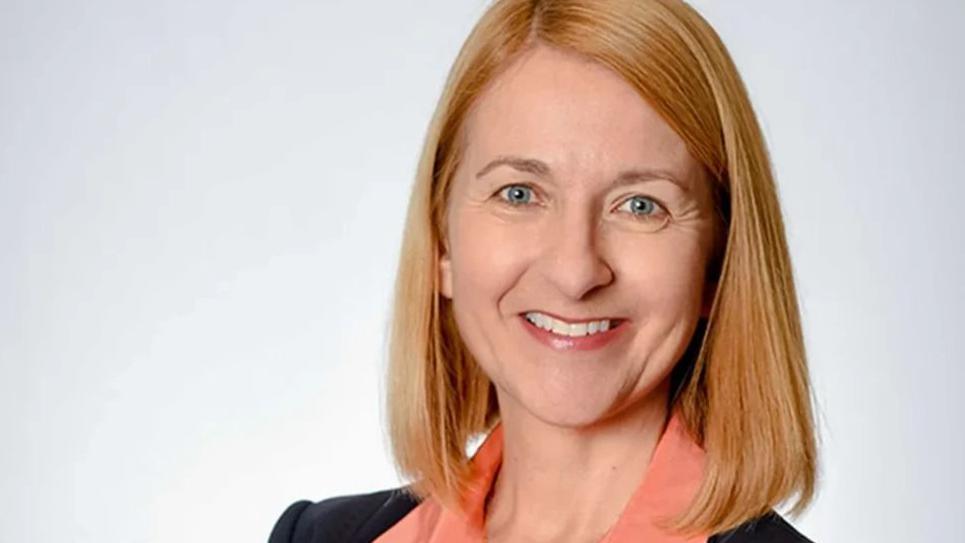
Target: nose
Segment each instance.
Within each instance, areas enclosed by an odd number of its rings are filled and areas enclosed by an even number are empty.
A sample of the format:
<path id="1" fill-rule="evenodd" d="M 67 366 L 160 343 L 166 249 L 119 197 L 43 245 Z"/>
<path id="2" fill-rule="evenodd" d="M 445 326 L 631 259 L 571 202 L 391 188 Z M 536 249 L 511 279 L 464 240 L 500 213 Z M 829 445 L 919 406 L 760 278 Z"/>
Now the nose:
<path id="1" fill-rule="evenodd" d="M 561 220 L 547 221 L 546 245 L 542 260 L 543 267 L 542 273 L 546 280 L 572 300 L 579 300 L 598 287 L 609 284 L 614 278 L 613 272 L 601 250 L 598 223 L 593 217 L 591 212 L 584 211 L 579 213 L 570 213 L 568 217 L 559 217 Z"/>

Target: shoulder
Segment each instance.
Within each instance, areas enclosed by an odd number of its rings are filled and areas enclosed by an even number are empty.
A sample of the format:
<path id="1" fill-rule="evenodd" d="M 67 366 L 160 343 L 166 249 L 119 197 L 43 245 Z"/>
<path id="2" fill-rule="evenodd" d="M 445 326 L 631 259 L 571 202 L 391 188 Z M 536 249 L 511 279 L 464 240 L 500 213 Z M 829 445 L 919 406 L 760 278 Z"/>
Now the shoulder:
<path id="1" fill-rule="evenodd" d="M 717 534 L 708 539 L 708 543 L 815 543 L 799 532 L 779 514 L 772 510 L 766 514 L 744 523 L 729 531 Z"/>
<path id="2" fill-rule="evenodd" d="M 369 542 L 396 523 L 418 504 L 417 500 L 402 487 L 369 493 L 334 497 L 317 502 L 304 500 L 293 503 L 280 516 L 271 533 L 268 543 L 316 543 L 337 541 L 342 542 Z"/>
<path id="3" fill-rule="evenodd" d="M 271 533 L 268 543 L 318 543 L 334 541 L 358 543 L 369 543 L 399 521 L 420 502 L 401 487 L 368 493 L 334 497 L 317 502 L 304 500 L 293 503 L 282 513 Z M 713 535 L 708 539 L 708 543 L 815 543 L 799 532 L 780 515 L 772 510 L 763 516 L 750 520 L 731 530 Z"/>

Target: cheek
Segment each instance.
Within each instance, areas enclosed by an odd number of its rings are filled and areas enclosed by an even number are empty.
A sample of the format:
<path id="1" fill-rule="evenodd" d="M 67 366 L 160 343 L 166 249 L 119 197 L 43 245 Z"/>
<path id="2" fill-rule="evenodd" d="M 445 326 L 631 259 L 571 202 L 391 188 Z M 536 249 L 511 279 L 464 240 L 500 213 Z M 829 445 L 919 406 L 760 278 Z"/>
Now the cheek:
<path id="1" fill-rule="evenodd" d="M 698 307 L 701 297 L 703 277 L 703 252 L 698 240 L 691 236 L 671 233 L 640 236 L 628 236 L 615 243 L 617 259 L 619 268 L 618 272 L 631 287 L 626 291 L 636 293 L 642 305 L 641 309 L 663 310 L 676 312 L 693 310 Z"/>
<path id="2" fill-rule="evenodd" d="M 452 307 L 460 335 L 483 370 L 493 381 L 505 386 L 501 361 L 506 360 L 504 326 L 511 309 L 503 303 L 504 297 L 514 289 L 527 266 L 528 256 L 533 245 L 531 239 L 521 235 L 517 225 L 510 225 L 493 216 L 470 208 L 461 210 L 450 224 L 453 292 Z"/>
<path id="3" fill-rule="evenodd" d="M 484 297 L 488 299 L 496 299 L 509 289 L 524 270 L 533 246 L 532 236 L 522 231 L 518 225 L 507 224 L 498 218 L 480 211 L 464 210 L 453 224 L 453 283 L 455 292 L 468 299 Z"/>

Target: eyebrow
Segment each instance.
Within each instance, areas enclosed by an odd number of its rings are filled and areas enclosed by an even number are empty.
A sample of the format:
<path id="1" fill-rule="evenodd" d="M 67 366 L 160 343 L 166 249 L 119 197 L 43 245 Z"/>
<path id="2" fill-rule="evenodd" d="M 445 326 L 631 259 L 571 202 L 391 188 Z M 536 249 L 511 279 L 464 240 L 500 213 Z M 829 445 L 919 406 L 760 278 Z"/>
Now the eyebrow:
<path id="1" fill-rule="evenodd" d="M 664 169 L 648 168 L 640 168 L 621 172 L 614 180 L 608 188 L 614 188 L 647 181 L 664 180 L 675 184 L 685 192 L 689 192 L 689 187 L 670 172 Z M 544 177 L 550 177 L 551 169 L 545 162 L 535 159 L 512 156 L 500 156 L 487 164 L 476 174 L 476 178 L 480 178 L 496 168 L 502 166 L 508 166 L 518 171 Z"/>

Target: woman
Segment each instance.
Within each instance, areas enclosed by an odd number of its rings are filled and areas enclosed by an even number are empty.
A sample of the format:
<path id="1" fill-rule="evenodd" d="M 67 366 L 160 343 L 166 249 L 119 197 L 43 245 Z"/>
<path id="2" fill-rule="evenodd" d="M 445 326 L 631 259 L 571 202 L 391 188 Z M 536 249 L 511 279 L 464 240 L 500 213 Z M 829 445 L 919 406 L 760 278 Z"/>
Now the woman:
<path id="1" fill-rule="evenodd" d="M 387 543 L 491 541 L 626 542 L 711 542 L 808 541 L 772 509 L 795 495 L 794 515 L 809 505 L 815 491 L 816 451 L 809 384 L 796 298 L 780 210 L 763 139 L 739 75 L 714 30 L 684 2 L 673 0 L 499 0 L 483 15 L 457 58 L 427 137 L 409 207 L 397 283 L 390 353 L 388 408 L 393 452 L 401 472 L 414 482 L 400 489 L 293 504 L 275 525 L 271 542 L 372 541 Z M 469 442 L 485 438 L 472 458 L 466 453 Z"/>

